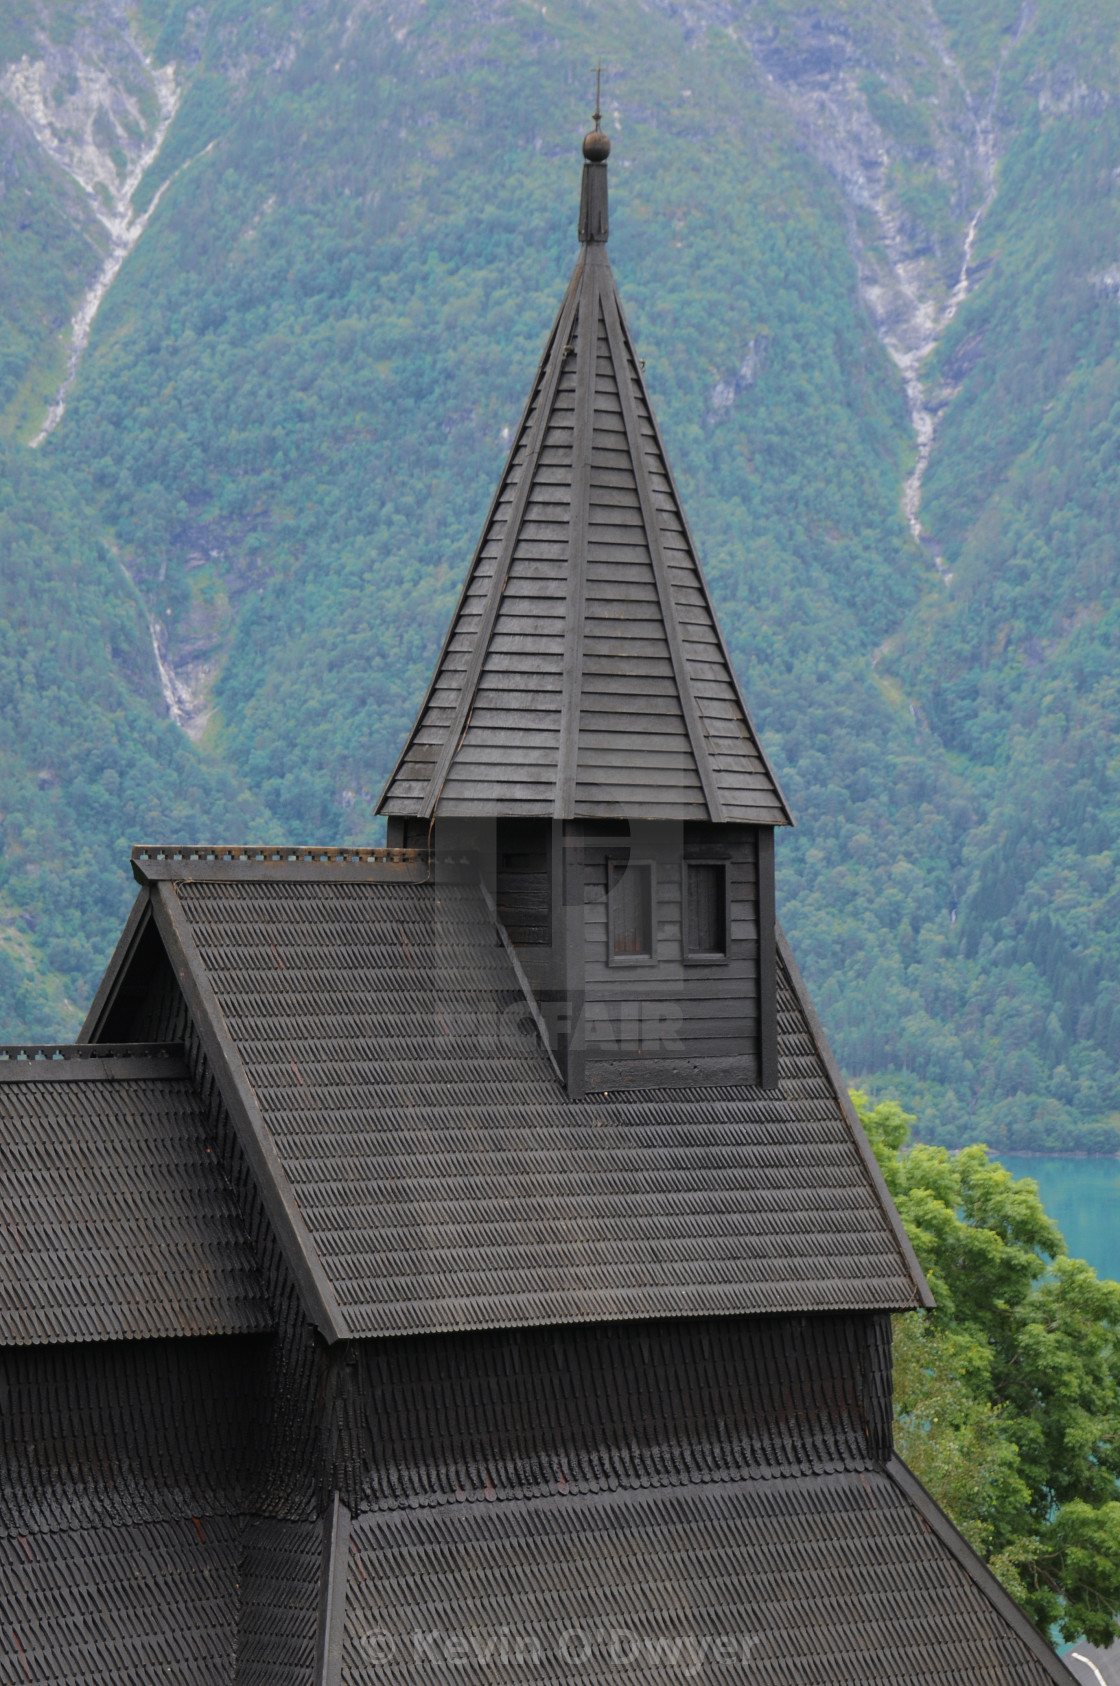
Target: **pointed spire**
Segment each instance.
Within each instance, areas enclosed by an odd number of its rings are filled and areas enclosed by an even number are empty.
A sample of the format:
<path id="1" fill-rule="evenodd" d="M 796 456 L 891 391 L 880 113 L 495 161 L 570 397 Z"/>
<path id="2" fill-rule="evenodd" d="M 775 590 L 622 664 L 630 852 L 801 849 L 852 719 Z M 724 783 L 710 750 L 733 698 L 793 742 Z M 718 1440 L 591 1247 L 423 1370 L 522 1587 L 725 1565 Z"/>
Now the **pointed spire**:
<path id="1" fill-rule="evenodd" d="M 609 236 L 607 164 L 611 148 L 610 138 L 601 130 L 601 66 L 597 69 L 596 106 L 593 116 L 594 129 L 583 138 L 582 149 L 585 160 L 582 179 L 579 225 L 579 238 L 582 244 L 605 243 Z"/>
<path id="2" fill-rule="evenodd" d="M 562 819 L 617 817 L 788 825 L 792 819 L 753 730 L 718 628 L 607 258 L 606 137 L 597 126 L 586 138 L 580 225 L 581 249 L 427 697 L 378 809 L 395 816 L 547 816 Z"/>

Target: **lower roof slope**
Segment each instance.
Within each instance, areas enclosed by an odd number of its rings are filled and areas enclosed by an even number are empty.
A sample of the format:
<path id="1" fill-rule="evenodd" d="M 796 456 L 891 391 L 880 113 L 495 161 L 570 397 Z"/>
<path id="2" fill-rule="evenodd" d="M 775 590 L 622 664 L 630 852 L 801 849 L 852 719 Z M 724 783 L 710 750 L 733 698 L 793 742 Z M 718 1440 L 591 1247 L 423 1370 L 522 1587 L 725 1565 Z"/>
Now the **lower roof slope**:
<path id="1" fill-rule="evenodd" d="M 241 1526 L 239 1518 L 182 1518 L 174 1521 L 56 1533 L 0 1536 L 0 1592 L 4 1621 L 0 1641 L 0 1677 L 6 1681 L 50 1682 L 52 1686 L 101 1686 L 105 1683 L 176 1682 L 178 1686 L 210 1686 L 233 1679 L 237 1647 Z"/>
<path id="2" fill-rule="evenodd" d="M 236 1205 L 211 1149 L 198 1098 L 179 1057 L 91 1057 L 88 1049 L 5 1050 L 0 1060 L 0 1230 L 8 1241 L 0 1253 L 0 1345 L 258 1331 L 272 1327 L 271 1312 Z"/>
<path id="3" fill-rule="evenodd" d="M 320 1578 L 323 1549 L 320 1523 L 264 1519 L 250 1523 L 246 1528 L 240 1577 L 241 1605 L 237 1652 L 236 1686 L 310 1686 L 314 1679 Z"/>
<path id="4" fill-rule="evenodd" d="M 480 891 L 461 885 L 332 881 L 328 872 L 315 881 L 211 880 L 160 883 L 155 892 L 169 903 L 239 1060 L 349 1334 L 367 1335 L 657 1316 L 899 1308 L 917 1303 L 917 1291 L 886 1212 L 848 1128 L 787 976 L 781 973 L 780 1090 L 678 1091 L 569 1103 L 537 1038 L 523 994 Z"/>
<path id="5" fill-rule="evenodd" d="M 980 1566 L 955 1552 L 891 1476 L 878 1470 L 643 1493 L 610 1494 L 364 1517 L 353 1524 L 342 1674 L 351 1683 L 399 1683 L 428 1678 L 529 1680 L 698 1678 L 792 1686 L 977 1686 L 1048 1686 L 1069 1676 L 998 1591 L 985 1593 Z"/>

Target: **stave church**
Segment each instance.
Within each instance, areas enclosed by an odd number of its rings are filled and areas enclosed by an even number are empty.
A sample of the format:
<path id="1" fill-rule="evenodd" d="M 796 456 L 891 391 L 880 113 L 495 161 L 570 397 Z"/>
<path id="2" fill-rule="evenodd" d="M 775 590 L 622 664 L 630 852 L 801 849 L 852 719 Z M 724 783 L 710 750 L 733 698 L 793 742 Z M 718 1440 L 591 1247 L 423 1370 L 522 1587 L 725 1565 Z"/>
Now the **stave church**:
<path id="1" fill-rule="evenodd" d="M 136 847 L 137 899 L 76 1045 L 0 1049 L 1 1682 L 81 1686 L 402 1686 L 425 1682 L 695 1681 L 756 1686 L 1044 1686 L 1074 1678 L 892 1451 L 891 1317 L 933 1304 L 775 916 L 774 829 L 793 823 L 729 661 L 608 260 L 607 137 L 585 138 L 577 256 L 428 692 L 383 796 L 387 848 Z"/>

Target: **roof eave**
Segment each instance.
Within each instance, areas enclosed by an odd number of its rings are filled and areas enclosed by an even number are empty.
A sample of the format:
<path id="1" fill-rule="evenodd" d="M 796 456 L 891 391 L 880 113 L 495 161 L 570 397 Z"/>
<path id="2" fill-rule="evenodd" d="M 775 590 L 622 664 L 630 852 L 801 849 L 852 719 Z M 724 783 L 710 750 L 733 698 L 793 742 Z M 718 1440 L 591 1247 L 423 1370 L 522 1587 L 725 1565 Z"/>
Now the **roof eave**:
<path id="1" fill-rule="evenodd" d="M 914 1507 L 978 1589 L 1025 1644 L 1057 1686 L 1071 1686 L 1075 1678 L 1047 1641 L 959 1532 L 922 1484 L 898 1455 L 893 1453 L 884 1470 L 888 1477 Z"/>

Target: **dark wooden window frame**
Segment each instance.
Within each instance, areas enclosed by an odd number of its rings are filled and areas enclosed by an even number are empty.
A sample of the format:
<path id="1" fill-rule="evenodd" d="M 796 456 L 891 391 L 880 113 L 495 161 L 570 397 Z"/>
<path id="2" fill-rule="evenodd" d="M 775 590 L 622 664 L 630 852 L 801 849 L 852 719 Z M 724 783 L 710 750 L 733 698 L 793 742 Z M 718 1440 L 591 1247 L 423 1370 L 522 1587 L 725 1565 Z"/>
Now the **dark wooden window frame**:
<path id="1" fill-rule="evenodd" d="M 731 920 L 729 863 L 724 859 L 707 856 L 689 856 L 682 863 L 681 888 L 681 940 L 683 961 L 689 965 L 725 966 L 730 963 L 730 924 Z M 723 903 L 724 947 L 722 952 L 692 951 L 689 940 L 689 887 L 688 876 L 691 868 L 698 866 L 719 868 L 723 875 Z"/>
<path id="2" fill-rule="evenodd" d="M 607 959 L 610 966 L 619 968 L 648 967 L 657 964 L 657 865 L 652 859 L 634 859 L 628 855 L 608 854 L 606 858 L 607 884 Z M 613 894 L 613 879 L 616 873 L 628 871 L 632 866 L 643 869 L 649 874 L 649 917 L 650 951 L 644 954 L 616 954 L 615 949 L 615 927 L 617 903 Z"/>

